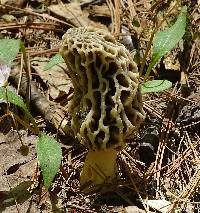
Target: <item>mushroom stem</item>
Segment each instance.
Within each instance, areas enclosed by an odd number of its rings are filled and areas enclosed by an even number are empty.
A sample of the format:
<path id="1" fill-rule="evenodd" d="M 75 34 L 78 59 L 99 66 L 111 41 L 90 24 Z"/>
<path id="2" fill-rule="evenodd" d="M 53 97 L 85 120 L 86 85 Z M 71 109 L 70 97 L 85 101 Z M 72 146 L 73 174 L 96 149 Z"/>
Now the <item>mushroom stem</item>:
<path id="1" fill-rule="evenodd" d="M 97 185 L 102 184 L 106 182 L 107 183 L 111 182 L 116 176 L 117 172 L 117 168 L 116 161 L 118 151 L 114 149 L 108 149 L 104 150 L 98 150 L 94 151 L 90 150 L 89 151 L 86 157 L 85 163 L 82 170 L 80 180 L 81 185 L 87 185 L 89 182 L 89 185 Z"/>

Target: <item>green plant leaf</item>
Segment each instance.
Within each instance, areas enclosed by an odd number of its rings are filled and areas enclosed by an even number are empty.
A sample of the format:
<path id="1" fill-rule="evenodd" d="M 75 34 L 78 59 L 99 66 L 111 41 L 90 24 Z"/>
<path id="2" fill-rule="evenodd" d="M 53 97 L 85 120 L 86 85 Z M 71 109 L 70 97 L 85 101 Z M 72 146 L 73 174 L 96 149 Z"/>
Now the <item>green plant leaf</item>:
<path id="1" fill-rule="evenodd" d="M 28 109 L 22 98 L 15 93 L 16 92 L 11 91 L 4 87 L 0 87 L 0 102 L 2 99 L 6 102 L 12 103 L 13 104 L 17 106 L 22 108 L 31 121 L 34 127 L 35 133 L 38 134 L 39 134 L 39 130 L 36 123 L 35 122 L 35 121 Z"/>
<path id="2" fill-rule="evenodd" d="M 168 89 L 172 87 L 172 83 L 170 81 L 166 80 L 151 80 L 153 81 L 148 81 L 143 84 L 139 85 L 141 86 L 141 92 L 142 94 L 154 92 L 161 92 Z"/>
<path id="3" fill-rule="evenodd" d="M 8 100 L 8 102 L 16 105 L 17 106 L 22 108 L 26 113 L 30 114 L 26 106 L 26 105 L 21 97 L 16 94 L 15 92 L 11 91 L 4 87 L 0 87 L 0 99 L 2 99 L 7 102 Z"/>
<path id="4" fill-rule="evenodd" d="M 3 65 L 4 64 L 10 65 L 13 60 L 14 60 L 16 56 L 19 51 L 20 47 L 20 42 L 22 42 L 18 39 L 0 39 L 0 61 Z"/>
<path id="5" fill-rule="evenodd" d="M 151 70 L 158 61 L 160 59 L 167 53 L 175 47 L 176 45 L 181 39 L 185 33 L 186 24 L 186 20 L 187 8 L 185 5 L 184 7 L 182 7 L 180 15 L 178 17 L 176 22 L 169 28 L 163 31 L 159 32 L 156 33 L 153 42 L 153 50 L 152 59 L 150 64 L 145 75 L 145 80 L 149 75 Z"/>
<path id="6" fill-rule="evenodd" d="M 48 189 L 50 186 L 56 174 L 59 170 L 60 164 L 61 164 L 62 154 L 61 148 L 59 144 L 55 139 L 51 138 L 44 134 L 41 134 L 37 143 L 37 155 L 40 167 L 41 168 L 43 177 L 44 183 L 45 188 Z"/>
<path id="7" fill-rule="evenodd" d="M 174 25 L 170 27 L 170 28 L 160 32 L 156 33 L 154 38 L 153 45 L 153 53 L 152 60 L 154 64 L 163 56 L 172 49 L 173 49 L 183 36 L 185 34 L 186 20 L 187 8 L 185 5 L 182 9 L 180 14 L 177 20 Z"/>
<path id="8" fill-rule="evenodd" d="M 25 181 L 21 183 L 8 191 L 5 196 L 5 199 L 2 199 L 1 204 L 6 205 L 4 206 L 10 205 L 8 206 L 13 205 L 17 202 L 16 201 L 19 203 L 22 203 L 27 200 L 27 199 L 31 197 L 31 194 L 28 189 L 33 183 L 33 181 Z"/>
<path id="9" fill-rule="evenodd" d="M 133 19 L 132 21 L 132 25 L 135 27 L 140 27 L 140 24 L 137 19 Z"/>
<path id="10" fill-rule="evenodd" d="M 49 61 L 44 67 L 44 71 L 48 70 L 54 66 L 61 63 L 64 63 L 64 60 L 60 54 L 56 54 L 56 55 L 52 57 Z"/>

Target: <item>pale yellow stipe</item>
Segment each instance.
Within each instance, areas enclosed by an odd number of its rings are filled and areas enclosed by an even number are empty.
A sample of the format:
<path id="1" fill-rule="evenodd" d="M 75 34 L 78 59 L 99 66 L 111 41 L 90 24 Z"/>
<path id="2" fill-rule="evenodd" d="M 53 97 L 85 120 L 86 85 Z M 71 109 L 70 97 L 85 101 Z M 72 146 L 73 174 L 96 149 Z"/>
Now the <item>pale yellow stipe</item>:
<path id="1" fill-rule="evenodd" d="M 80 180 L 81 185 L 85 185 L 90 182 L 91 182 L 95 185 L 97 185 L 111 182 L 115 177 L 116 179 L 117 169 L 116 160 L 118 152 L 114 149 L 105 149 L 107 150 L 103 150 L 89 151 L 86 157 L 85 163 L 82 170 Z"/>

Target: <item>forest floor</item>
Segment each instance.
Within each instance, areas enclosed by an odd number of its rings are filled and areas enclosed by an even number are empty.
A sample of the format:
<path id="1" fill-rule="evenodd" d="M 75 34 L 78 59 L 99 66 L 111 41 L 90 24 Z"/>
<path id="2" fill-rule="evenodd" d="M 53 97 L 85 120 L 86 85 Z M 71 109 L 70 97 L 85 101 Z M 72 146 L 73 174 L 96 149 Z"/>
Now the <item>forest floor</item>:
<path id="1" fill-rule="evenodd" d="M 44 189 L 42 175 L 38 166 L 36 151 L 36 145 L 38 138 L 25 124 L 27 120 L 20 109 L 6 103 L 0 103 L 0 212 L 8 213 L 43 212 L 142 212 L 199 212 L 200 206 L 200 190 L 199 186 L 200 176 L 200 68 L 200 0 L 159 0 L 155 1 L 151 0 L 73 0 L 69 1 L 53 0 L 0 0 L 0 39 L 7 38 L 20 39 L 25 44 L 26 60 L 20 52 L 12 63 L 10 76 L 8 80 L 9 86 L 20 95 L 29 106 L 39 130 L 57 139 L 62 148 L 62 166 L 48 192 Z M 43 70 L 50 58 L 59 52 L 62 36 L 70 27 L 90 26 L 109 30 L 133 55 L 139 70 L 151 37 L 154 30 L 159 31 L 171 26 L 176 20 L 180 12 L 181 7 L 187 5 L 187 22 L 186 33 L 176 47 L 161 59 L 151 74 L 150 79 L 166 79 L 173 83 L 172 88 L 160 93 L 148 93 L 143 96 L 143 106 L 146 113 L 146 118 L 134 136 L 134 140 L 127 141 L 125 148 L 119 154 L 117 160 L 119 175 L 118 180 L 112 184 L 105 184 L 99 191 L 84 193 L 80 186 L 79 179 L 87 149 L 76 140 L 72 133 L 67 134 L 61 124 L 64 120 L 69 124 L 67 106 L 73 95 L 73 86 L 69 77 L 63 70 L 67 68 L 65 64 L 59 64 L 46 71 Z M 144 64 L 144 76 L 151 59 L 151 49 Z"/>

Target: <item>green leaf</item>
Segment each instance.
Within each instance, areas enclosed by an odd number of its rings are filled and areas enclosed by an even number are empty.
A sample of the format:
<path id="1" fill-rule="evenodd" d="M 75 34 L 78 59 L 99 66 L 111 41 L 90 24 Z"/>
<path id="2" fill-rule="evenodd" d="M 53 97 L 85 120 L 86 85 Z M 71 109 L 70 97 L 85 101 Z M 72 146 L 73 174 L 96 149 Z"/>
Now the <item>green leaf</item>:
<path id="1" fill-rule="evenodd" d="M 164 31 L 156 33 L 155 36 L 153 43 L 153 53 L 152 60 L 154 64 L 163 56 L 172 49 L 173 49 L 183 36 L 185 34 L 186 20 L 187 8 L 185 5 L 182 9 L 180 14 L 177 20 L 174 25 Z"/>
<path id="2" fill-rule="evenodd" d="M 56 174 L 59 170 L 60 164 L 61 164 L 62 154 L 61 148 L 59 144 L 55 139 L 51 138 L 44 134 L 42 134 L 39 139 L 37 143 L 37 155 L 40 167 L 41 167 L 44 183 L 45 188 L 48 189 L 50 186 Z"/>
<path id="3" fill-rule="evenodd" d="M 139 24 L 138 20 L 134 19 L 132 21 L 132 25 L 136 27 L 140 27 L 140 22 Z"/>
<path id="4" fill-rule="evenodd" d="M 49 61 L 44 67 L 44 71 L 48 70 L 54 66 L 61 63 L 64 63 L 64 60 L 60 54 L 56 54 L 56 55 L 52 57 Z"/>
<path id="5" fill-rule="evenodd" d="M 4 64 L 10 65 L 13 60 L 14 60 L 16 56 L 19 51 L 20 47 L 20 42 L 22 42 L 18 39 L 0 39 L 0 61 L 3 65 Z"/>
<path id="6" fill-rule="evenodd" d="M 154 92 L 161 92 L 168 89 L 172 87 L 172 83 L 170 81 L 166 80 L 151 80 L 153 81 L 148 81 L 143 84 L 141 84 L 141 92 L 142 94 Z"/>
<path id="7" fill-rule="evenodd" d="M 28 189 L 33 183 L 33 181 L 25 181 L 16 186 L 6 193 L 5 199 L 2 200 L 2 204 L 6 206 L 10 206 L 16 204 L 16 200 L 18 203 L 22 203 L 24 202 L 29 198 L 31 197 L 31 194 Z"/>
<path id="8" fill-rule="evenodd" d="M 17 106 L 22 108 L 31 121 L 34 127 L 35 133 L 38 134 L 39 134 L 39 130 L 36 123 L 35 122 L 35 121 L 28 109 L 22 98 L 15 93 L 16 92 L 11 91 L 4 87 L 0 87 L 0 102 L 3 99 L 5 101 L 16 105 Z"/>
<path id="9" fill-rule="evenodd" d="M 0 99 L 2 99 L 9 102 L 10 103 L 17 105 L 17 106 L 22 108 L 26 113 L 30 114 L 26 106 L 26 105 L 21 97 L 16 94 L 15 92 L 11 91 L 4 87 L 0 87 Z"/>
<path id="10" fill-rule="evenodd" d="M 145 75 L 145 80 L 149 75 L 151 70 L 158 61 L 160 59 L 167 53 L 175 47 L 176 45 L 181 39 L 185 33 L 186 23 L 187 6 L 183 6 L 180 14 L 177 20 L 174 24 L 174 25 L 167 29 L 163 31 L 156 33 L 153 42 L 153 50 L 152 59 L 150 64 Z"/>

